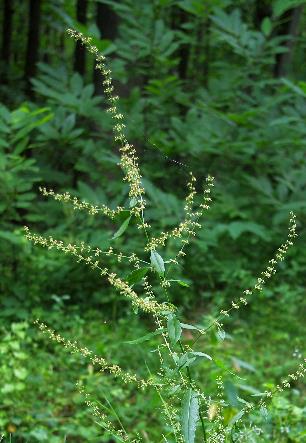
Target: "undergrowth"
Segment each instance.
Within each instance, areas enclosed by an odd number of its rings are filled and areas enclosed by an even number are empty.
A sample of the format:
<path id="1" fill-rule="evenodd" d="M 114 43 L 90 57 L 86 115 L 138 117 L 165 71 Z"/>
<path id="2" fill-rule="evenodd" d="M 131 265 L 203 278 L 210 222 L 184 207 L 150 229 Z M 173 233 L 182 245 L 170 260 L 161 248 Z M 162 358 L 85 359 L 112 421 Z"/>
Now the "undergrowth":
<path id="1" fill-rule="evenodd" d="M 152 414 L 157 412 L 162 419 L 158 438 L 149 436 L 149 430 L 142 434 L 126 427 L 112 405 L 99 403 L 81 378 L 76 387 L 93 415 L 95 422 L 109 435 L 117 441 L 134 443 L 143 441 L 189 443 L 200 441 L 209 443 L 265 441 L 264 429 L 258 420 L 264 421 L 269 413 L 269 407 L 275 396 L 297 384 L 306 372 L 305 359 L 300 355 L 300 363 L 273 388 L 250 395 L 246 399 L 236 395 L 236 414 L 228 416 L 227 412 L 229 405 L 225 394 L 232 386 L 230 379 L 240 378 L 217 358 L 212 348 L 207 354 L 206 338 L 214 330 L 218 341 L 225 346 L 228 337 L 225 328 L 233 313 L 245 306 L 262 292 L 264 287 L 277 271 L 279 263 L 283 261 L 296 236 L 296 216 L 290 213 L 287 237 L 269 260 L 256 280 L 223 308 L 204 328 L 182 322 L 179 309 L 170 302 L 170 294 L 175 292 L 178 285 L 188 287 L 188 282 L 176 278 L 176 271 L 182 257 L 188 254 L 188 244 L 202 225 L 201 219 L 212 203 L 214 178 L 208 174 L 201 192 L 195 176 L 190 173 L 184 205 L 184 217 L 173 230 L 159 232 L 157 226 L 151 226 L 146 217 L 147 206 L 137 150 L 126 138 L 124 119 L 118 108 L 119 97 L 115 95 L 110 71 L 105 63 L 105 59 L 91 43 L 91 39 L 73 30 L 68 30 L 68 34 L 74 39 L 81 42 L 95 58 L 97 68 L 103 76 L 103 86 L 109 107 L 106 111 L 112 116 L 114 137 L 120 153 L 120 166 L 123 172 L 123 181 L 129 186 L 129 199 L 125 206 L 113 207 L 93 205 L 81 200 L 66 192 L 60 193 L 48 188 L 40 188 L 43 195 L 93 216 L 103 216 L 115 221 L 121 218 L 123 222 L 113 236 L 114 246 L 106 250 L 83 243 L 75 244 L 34 233 L 25 226 L 25 237 L 34 244 L 59 251 L 96 272 L 111 285 L 117 293 L 131 303 L 134 312 L 147 322 L 150 317 L 151 332 L 135 339 L 130 344 L 153 343 L 150 355 L 139 371 L 120 366 L 95 353 L 72 338 L 68 339 L 39 319 L 34 322 L 41 333 L 73 354 L 78 354 L 96 371 L 115 378 L 119 386 L 133 386 L 134 395 L 152 399 L 152 391 L 158 400 L 158 406 L 152 403 Z M 141 238 L 142 249 L 125 256 L 116 246 L 116 239 L 124 235 L 128 241 L 128 234 Z M 214 374 L 214 390 L 202 391 L 203 381 L 197 378 L 210 373 Z M 169 258 L 164 249 L 170 241 L 177 252 Z M 116 260 L 117 268 L 113 270 L 108 263 L 110 259 Z M 205 372 L 199 372 L 199 367 L 204 368 Z M 152 354 L 155 361 L 152 365 Z"/>

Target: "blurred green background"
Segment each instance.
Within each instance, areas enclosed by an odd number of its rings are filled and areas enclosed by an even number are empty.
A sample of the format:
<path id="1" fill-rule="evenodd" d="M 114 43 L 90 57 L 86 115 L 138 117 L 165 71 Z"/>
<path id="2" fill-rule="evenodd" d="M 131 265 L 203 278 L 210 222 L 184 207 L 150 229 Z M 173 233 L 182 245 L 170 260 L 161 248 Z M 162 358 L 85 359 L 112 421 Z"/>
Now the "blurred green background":
<path id="1" fill-rule="evenodd" d="M 125 252 L 139 251 L 142 242 L 132 232 L 112 242 L 111 237 L 121 223 L 86 216 L 40 196 L 38 189 L 41 184 L 60 192 L 67 191 L 94 204 L 124 205 L 127 199 L 127 186 L 121 182 L 118 152 L 112 141 L 111 120 L 106 112 L 101 82 L 91 57 L 65 35 L 65 28 L 72 27 L 93 38 L 94 44 L 107 56 L 126 121 L 128 138 L 136 147 L 139 154 L 149 206 L 147 215 L 152 225 L 170 229 L 181 218 L 188 174 L 191 169 L 198 179 L 198 189 L 207 173 L 216 177 L 214 203 L 176 276 L 190 282 L 190 288 L 181 287 L 171 291 L 172 301 L 178 305 L 185 319 L 204 326 L 217 311 L 251 285 L 287 234 L 289 211 L 294 211 L 298 219 L 299 238 L 268 287 L 227 325 L 228 340 L 221 344 L 213 334 L 202 344 L 206 349 L 211 347 L 225 366 L 247 378 L 239 387 L 231 383 L 229 417 L 236 412 L 235 396 L 245 396 L 276 384 L 282 376 L 294 371 L 305 341 L 306 192 L 306 1 L 284 0 L 70 0 L 3 0 L 1 4 L 0 167 L 1 332 L 0 355 L 0 433 L 14 442 L 112 442 L 96 424 L 75 390 L 74 384 L 80 376 L 105 406 L 111 400 L 129 428 L 139 431 L 145 441 L 159 441 L 161 423 L 155 396 L 149 402 L 134 392 L 132 386 L 125 390 L 109 377 L 103 377 L 86 364 L 40 336 L 31 323 L 38 317 L 70 338 L 74 337 L 111 360 L 139 371 L 148 357 L 144 346 L 127 348 L 123 341 L 147 334 L 151 326 L 147 318 L 136 317 L 128 305 L 89 269 L 71 261 L 69 257 L 33 247 L 23 239 L 22 228 L 26 224 L 36 231 L 72 242 L 83 240 L 102 249 L 111 245 Z M 305 410 L 302 385 L 298 382 L 292 390 L 275 400 L 264 426 L 264 434 L 244 441 L 306 442 Z M 199 370 L 206 390 L 212 386 L 220 368 L 210 372 Z M 164 255 L 172 256 L 170 244 Z"/>

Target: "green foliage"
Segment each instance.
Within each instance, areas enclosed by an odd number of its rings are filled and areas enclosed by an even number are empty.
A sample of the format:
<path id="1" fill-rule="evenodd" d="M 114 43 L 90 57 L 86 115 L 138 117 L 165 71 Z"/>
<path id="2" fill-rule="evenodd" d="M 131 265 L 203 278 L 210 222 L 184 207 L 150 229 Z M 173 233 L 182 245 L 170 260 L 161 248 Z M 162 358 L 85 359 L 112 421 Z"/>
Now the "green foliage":
<path id="1" fill-rule="evenodd" d="M 41 55 L 49 64 L 39 63 L 37 76 L 31 80 L 35 97 L 31 99 L 23 94 L 23 39 L 15 29 L 13 36 L 14 65 L 10 67 L 10 81 L 1 86 L 1 95 L 8 106 L 0 105 L 1 224 L 0 228 L 1 268 L 1 320 L 4 324 L 0 374 L 5 383 L 14 387 L 14 416 L 10 414 L 12 393 L 4 392 L 0 429 L 22 441 L 89 441 L 108 441 L 110 437 L 93 425 L 71 380 L 78 377 L 80 367 L 60 350 L 57 356 L 48 342 L 37 341 L 27 324 L 39 306 L 39 315 L 61 330 L 67 319 L 60 311 L 72 309 L 71 323 L 84 321 L 74 311 L 96 309 L 95 315 L 77 331 L 72 323 L 67 325 L 67 337 L 86 336 L 94 348 L 106 331 L 99 330 L 101 310 L 114 320 L 112 340 L 98 346 L 98 351 L 113 353 L 124 366 L 126 346 L 111 342 L 125 341 L 136 369 L 143 367 L 143 361 L 160 342 L 161 333 L 168 333 L 172 347 L 192 339 L 242 287 L 247 287 L 280 243 L 289 211 L 296 211 L 299 222 L 300 238 L 278 277 L 251 305 L 234 314 L 236 328 L 227 323 L 209 335 L 209 342 L 199 339 L 197 351 L 184 351 L 179 364 L 204 380 L 208 392 L 214 392 L 214 380 L 221 374 L 227 381 L 225 388 L 229 405 L 224 412 L 224 422 L 233 424 L 242 417 L 240 409 L 258 390 L 272 389 L 284 373 L 289 373 L 296 363 L 291 354 L 294 348 L 303 349 L 303 319 L 305 276 L 306 165 L 305 160 L 305 67 L 303 60 L 305 45 L 305 13 L 301 11 L 300 34 L 290 47 L 286 24 L 294 7 L 303 6 L 303 1 L 274 0 L 259 15 L 260 2 L 216 1 L 102 1 L 116 12 L 119 22 L 115 42 L 104 38 L 93 21 L 95 4 L 91 2 L 88 25 L 77 23 L 73 2 L 49 1 L 44 6 L 44 18 L 51 30 L 41 35 Z M 81 241 L 104 250 L 114 246 L 127 256 L 143 247 L 136 235 L 136 219 L 131 215 L 127 186 L 122 184 L 116 166 L 119 161 L 118 149 L 110 142 L 111 118 L 104 111 L 106 98 L 95 95 L 92 80 L 92 61 L 87 57 L 85 77 L 60 66 L 72 64 L 73 44 L 60 42 L 66 24 L 84 32 L 105 53 L 111 54 L 110 64 L 123 99 L 120 107 L 127 116 L 127 134 L 136 147 L 140 157 L 148 203 L 147 218 L 154 230 L 159 225 L 165 232 L 175 227 L 178 218 L 184 219 L 182 196 L 189 168 L 201 179 L 209 172 L 217 177 L 216 201 L 197 239 L 188 246 L 188 255 L 176 269 L 167 298 L 179 306 L 180 315 L 168 315 L 166 327 L 152 333 L 152 325 L 144 327 L 135 322 L 133 333 L 126 337 L 130 320 L 118 320 L 132 315 L 130 307 L 92 271 L 53 251 L 47 254 L 25 243 L 20 230 L 24 223 L 73 243 Z M 241 427 L 231 438 L 249 442 L 303 442 L 305 410 L 301 404 L 302 386 L 296 385 L 291 395 L 283 394 L 272 402 L 267 413 L 251 415 L 254 424 L 263 428 L 262 434 Z M 162 424 L 158 413 L 151 415 L 158 402 L 157 396 L 147 401 L 137 398 L 132 388 L 126 392 L 104 376 L 103 387 L 90 367 L 81 369 L 85 381 L 110 413 L 109 401 L 119 405 L 118 414 L 131 430 L 135 427 L 145 437 L 148 428 L 157 442 Z M 153 290 L 168 271 L 177 244 L 173 240 L 164 250 L 145 255 L 140 269 L 134 269 L 110 256 L 108 262 L 125 275 L 127 283 L 138 290 L 145 277 L 154 278 Z M 127 206 L 129 210 L 104 224 L 99 218 L 86 218 L 72 209 L 37 197 L 38 185 L 43 184 L 58 191 L 69 191 L 72 195 L 96 205 Z M 289 51 L 292 58 L 283 79 L 274 74 L 280 59 Z M 28 350 L 24 362 L 12 352 L 23 353 L 25 346 Z M 243 376 L 248 373 L 249 384 L 229 375 Z M 148 345 L 141 359 L 134 350 Z M 26 10 L 21 4 L 18 13 L 23 20 Z M 271 349 L 264 346 L 267 336 L 272 341 Z M 39 370 L 32 360 L 41 362 Z M 49 317 L 52 304 L 55 314 Z"/>
<path id="2" fill-rule="evenodd" d="M 168 317 L 167 325 L 168 331 L 168 335 L 171 343 L 174 345 L 177 343 L 181 336 L 182 330 L 181 324 L 180 322 L 174 314 L 170 314 Z"/>
<path id="3" fill-rule="evenodd" d="M 165 272 L 165 266 L 163 258 L 155 251 L 153 249 L 151 252 L 150 260 L 151 258 L 151 263 L 155 271 L 161 276 L 163 276 Z"/>
<path id="4" fill-rule="evenodd" d="M 182 424 L 182 431 L 185 443 L 193 443 L 195 440 L 195 434 L 197 421 L 199 420 L 199 405 L 196 393 L 189 389 L 183 401 L 182 408 L 182 418 L 181 416 Z"/>

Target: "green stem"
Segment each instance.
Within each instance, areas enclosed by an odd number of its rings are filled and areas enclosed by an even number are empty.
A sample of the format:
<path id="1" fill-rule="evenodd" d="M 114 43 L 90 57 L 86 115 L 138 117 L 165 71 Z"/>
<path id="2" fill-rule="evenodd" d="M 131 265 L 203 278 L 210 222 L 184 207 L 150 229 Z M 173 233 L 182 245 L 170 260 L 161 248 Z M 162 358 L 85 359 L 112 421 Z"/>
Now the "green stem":
<path id="1" fill-rule="evenodd" d="M 201 411 L 199 411 L 199 415 L 201 422 L 202 429 L 204 438 L 204 442 L 206 443 L 207 441 L 207 439 L 205 425 L 204 421 Z"/>

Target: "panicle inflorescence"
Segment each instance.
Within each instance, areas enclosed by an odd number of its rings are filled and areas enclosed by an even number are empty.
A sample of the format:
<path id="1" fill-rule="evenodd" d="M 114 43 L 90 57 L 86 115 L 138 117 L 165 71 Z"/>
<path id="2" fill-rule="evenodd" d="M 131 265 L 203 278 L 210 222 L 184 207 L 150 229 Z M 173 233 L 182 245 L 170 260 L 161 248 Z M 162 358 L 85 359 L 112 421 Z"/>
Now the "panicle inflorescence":
<path id="1" fill-rule="evenodd" d="M 60 344 L 72 354 L 78 354 L 89 360 L 94 367 L 98 367 L 100 373 L 106 372 L 112 375 L 117 378 L 119 378 L 126 384 L 131 383 L 135 383 L 139 388 L 143 389 L 150 386 L 157 386 L 152 380 L 146 380 L 139 378 L 136 374 L 132 374 L 123 370 L 120 366 L 112 363 L 108 363 L 104 358 L 96 355 L 90 350 L 86 346 L 80 345 L 75 341 L 70 340 L 65 338 L 42 322 L 41 323 L 38 319 L 33 322 L 39 329 L 42 334 L 46 335 L 50 339 L 55 342 Z"/>
<path id="2" fill-rule="evenodd" d="M 209 175 L 206 179 L 206 183 L 207 185 L 204 190 L 203 200 L 198 209 L 194 209 L 194 199 L 196 195 L 195 183 L 197 178 L 190 172 L 190 179 L 187 186 L 189 192 L 185 199 L 184 211 L 185 215 L 185 219 L 176 227 L 170 231 L 162 232 L 158 237 L 154 237 L 149 240 L 145 249 L 148 251 L 155 250 L 159 247 L 163 247 L 168 239 L 175 238 L 180 239 L 183 246 L 175 258 L 171 260 L 173 263 L 177 263 L 177 258 L 186 255 L 183 251 L 184 247 L 188 244 L 191 237 L 196 235 L 196 230 L 202 226 L 198 221 L 204 210 L 209 210 L 211 199 L 208 195 L 209 195 L 214 184 L 214 178 Z"/>
<path id="3" fill-rule="evenodd" d="M 177 264 L 179 258 L 185 256 L 184 248 L 190 243 L 190 238 L 196 235 L 196 228 L 200 228 L 202 224 L 198 223 L 198 222 L 204 211 L 210 209 L 211 198 L 210 196 L 211 190 L 214 186 L 214 177 L 208 175 L 206 178 L 206 185 L 204 188 L 203 197 L 198 209 L 194 211 L 192 210 L 194 195 L 194 185 L 195 179 L 193 175 L 192 176 L 190 191 L 190 200 L 187 195 L 185 207 L 186 219 L 190 219 L 195 224 L 194 228 L 190 230 L 187 234 L 181 241 L 182 245 L 179 251 L 176 256 L 172 259 L 172 263 Z"/>
<path id="4" fill-rule="evenodd" d="M 293 244 L 294 239 L 297 237 L 296 228 L 296 217 L 294 213 L 290 211 L 290 217 L 289 221 L 288 234 L 286 241 L 278 248 L 274 258 L 270 259 L 268 264 L 265 269 L 261 273 L 257 280 L 252 289 L 248 289 L 244 290 L 243 296 L 231 302 L 231 307 L 226 310 L 221 310 L 219 318 L 222 317 L 228 317 L 232 310 L 238 309 L 242 306 L 248 304 L 247 298 L 251 296 L 256 292 L 258 293 L 262 292 L 263 288 L 269 278 L 270 279 L 276 272 L 276 266 L 279 262 L 283 261 L 289 249 Z"/>
<path id="5" fill-rule="evenodd" d="M 85 398 L 85 403 L 92 412 L 93 415 L 100 420 L 100 425 L 108 432 L 115 437 L 117 437 L 119 441 L 127 443 L 140 443 L 141 440 L 137 438 L 130 438 L 125 429 L 117 429 L 113 424 L 108 418 L 107 416 L 101 409 L 96 402 L 91 399 L 91 394 L 88 393 L 81 382 L 77 382 L 76 385 L 77 389 L 81 395 Z"/>
<path id="6" fill-rule="evenodd" d="M 40 187 L 39 189 L 43 196 L 50 197 L 57 201 L 59 201 L 63 203 L 67 203 L 71 204 L 74 210 L 85 211 L 91 215 L 102 214 L 112 219 L 117 215 L 125 209 L 119 206 L 115 209 L 111 209 L 105 205 L 100 206 L 91 204 L 85 201 L 81 201 L 76 197 L 71 195 L 69 192 L 59 193 L 54 192 L 52 189 L 48 189 L 44 187 Z"/>
<path id="7" fill-rule="evenodd" d="M 101 276 L 106 277 L 108 281 L 120 294 L 129 299 L 133 306 L 142 310 L 145 312 L 153 314 L 162 315 L 166 311 L 173 310 L 173 307 L 169 306 L 165 303 L 159 303 L 152 297 L 141 298 L 131 287 L 128 283 L 121 279 L 115 272 L 111 272 L 107 267 L 101 267 L 99 261 L 90 255 L 86 255 L 86 246 L 80 247 L 70 243 L 66 244 L 61 240 L 57 240 L 50 236 L 46 237 L 33 233 L 31 233 L 28 227 L 24 227 L 26 239 L 34 243 L 47 248 L 50 250 L 55 249 L 71 255 L 76 258 L 77 262 L 82 262 L 99 272 Z M 108 252 L 111 254 L 112 250 Z"/>
<path id="8" fill-rule="evenodd" d="M 267 406 L 266 401 L 271 399 L 277 394 L 282 392 L 286 389 L 291 387 L 292 383 L 296 381 L 305 377 L 306 371 L 306 358 L 304 358 L 298 366 L 297 370 L 293 373 L 289 374 L 284 380 L 273 389 L 264 391 L 261 395 L 261 399 L 258 403 L 250 402 L 245 402 L 245 406 L 241 409 L 240 414 L 240 418 L 236 421 L 238 422 L 244 417 L 248 414 L 255 410 L 259 409 L 263 410 L 263 409 L 267 410 Z"/>
<path id="9" fill-rule="evenodd" d="M 280 384 L 276 385 L 275 389 L 272 391 L 265 391 L 265 394 L 267 398 L 272 397 L 275 393 L 279 392 L 283 392 L 285 388 L 290 388 L 292 384 L 293 383 L 300 379 L 304 378 L 306 373 L 306 358 L 304 358 L 298 366 L 298 367 L 294 373 L 288 374 L 288 376 L 282 380 Z"/>
<path id="10" fill-rule="evenodd" d="M 113 129 L 115 142 L 119 142 L 119 149 L 121 156 L 120 163 L 119 163 L 125 174 L 124 179 L 129 185 L 129 196 L 132 202 L 131 211 L 140 221 L 139 228 L 146 229 L 150 226 L 144 222 L 143 213 L 146 203 L 143 197 L 145 191 L 141 183 L 141 175 L 139 167 L 139 162 L 136 150 L 133 145 L 129 143 L 126 137 L 124 129 L 123 116 L 118 110 L 117 106 L 118 96 L 114 94 L 114 87 L 112 83 L 111 72 L 106 65 L 104 56 L 100 54 L 96 46 L 92 44 L 92 39 L 83 35 L 83 34 L 72 29 L 68 29 L 67 32 L 71 37 L 85 45 L 88 51 L 94 55 L 96 62 L 96 68 L 102 75 L 104 79 L 103 84 L 104 89 L 109 105 L 108 111 L 114 121 Z"/>

